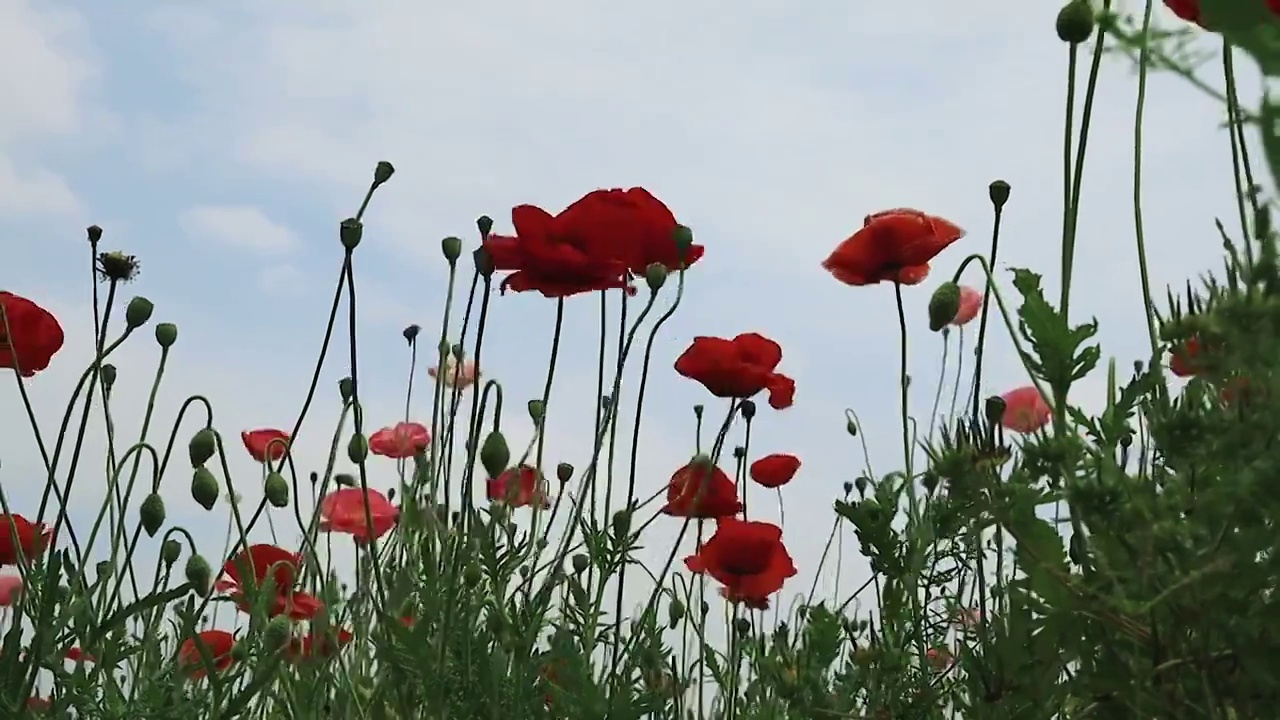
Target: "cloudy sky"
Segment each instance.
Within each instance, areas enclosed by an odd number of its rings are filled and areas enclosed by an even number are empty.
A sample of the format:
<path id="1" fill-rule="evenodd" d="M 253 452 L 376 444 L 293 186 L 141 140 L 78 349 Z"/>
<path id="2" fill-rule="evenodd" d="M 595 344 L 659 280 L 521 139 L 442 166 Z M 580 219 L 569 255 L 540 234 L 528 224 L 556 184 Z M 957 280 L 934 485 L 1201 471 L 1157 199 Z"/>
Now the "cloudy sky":
<path id="1" fill-rule="evenodd" d="M 801 571 L 786 592 L 807 592 L 833 519 L 831 503 L 864 466 L 858 444 L 845 434 L 845 408 L 861 415 L 877 474 L 898 467 L 897 328 L 892 287 L 847 288 L 829 278 L 818 263 L 872 211 L 908 205 L 947 217 L 970 232 L 940 258 L 926 284 L 909 290 L 911 413 L 928 421 L 943 342 L 925 328 L 924 306 L 931 290 L 967 253 L 986 250 L 992 228 L 987 184 L 1000 177 L 1012 184 L 999 265 L 1037 268 L 1056 296 L 1061 207 L 1062 118 L 1067 51 L 1053 33 L 1055 3 L 810 3 L 802 14 L 783 0 L 713 3 L 475 2 L 256 0 L 138 2 L 110 8 L 53 0 L 0 0 L 0 244 L 0 286 L 38 301 L 60 316 L 69 340 L 51 368 L 30 382 L 46 439 L 55 434 L 70 389 L 90 358 L 90 270 L 85 225 L 105 227 L 103 246 L 139 256 L 143 273 L 126 291 L 155 301 L 155 321 L 177 322 L 181 330 L 157 403 L 158 444 L 189 393 L 209 396 L 245 498 L 260 498 L 256 472 L 235 439 L 241 428 L 292 425 L 307 391 L 341 258 L 336 223 L 356 210 L 376 160 L 391 160 L 398 173 L 373 201 L 357 262 L 361 390 L 370 426 L 392 423 L 402 412 L 409 355 L 400 331 L 409 323 L 438 328 L 448 279 L 438 240 L 456 234 L 475 244 L 474 218 L 489 213 L 507 231 L 511 206 L 530 202 L 555 211 L 593 188 L 643 185 L 665 200 L 708 250 L 691 274 L 682 306 L 656 343 L 637 466 L 642 495 L 654 493 L 693 450 L 692 404 L 708 401 L 698 386 L 675 375 L 670 364 L 693 336 L 762 332 L 785 347 L 782 369 L 798 379 L 794 408 L 760 413 L 752 449 L 796 453 L 805 466 L 785 492 L 787 541 Z M 1235 227 L 1228 144 L 1220 107 L 1175 78 L 1152 76 L 1146 107 L 1144 215 L 1153 282 L 1162 289 L 1219 263 L 1215 216 Z M 1131 206 L 1135 72 L 1117 56 L 1105 64 L 1095 109 L 1079 232 L 1073 316 L 1100 318 L 1103 352 L 1125 366 L 1146 354 Z M 511 436 L 529 436 L 521 405 L 541 392 L 555 306 L 539 296 L 494 297 L 483 370 L 505 386 Z M 594 399 L 596 300 L 569 302 L 567 339 L 551 404 L 549 460 L 586 465 Z M 34 514 L 42 473 L 14 385 L 0 382 L 0 480 L 15 510 Z M 135 439 L 159 354 L 148 329 L 118 352 L 120 375 L 113 412 L 118 433 Z M 336 381 L 349 370 L 340 350 L 323 368 L 319 398 L 297 442 L 303 469 L 321 469 L 337 417 Z M 222 546 L 222 515 L 205 515 L 189 498 L 182 455 L 163 485 L 171 519 L 192 528 L 210 557 Z M 73 494 L 78 524 L 88 527 L 102 494 L 102 414 L 95 411 Z M 991 339 L 986 387 L 997 393 L 1026 382 L 999 327 Z M 680 523 L 662 518 L 647 532 L 645 557 L 664 559 Z M 852 541 L 845 542 L 843 593 L 866 574 Z M 373 462 L 373 485 L 393 486 L 393 464 Z M 776 518 L 776 501 L 758 492 L 752 512 Z M 1080 401 L 1097 401 L 1101 382 L 1082 385 Z M 427 396 L 418 395 L 413 415 L 429 414 Z M 1221 73 L 1210 62 L 1204 77 L 1218 85 Z M 634 413 L 634 381 L 623 412 Z"/>

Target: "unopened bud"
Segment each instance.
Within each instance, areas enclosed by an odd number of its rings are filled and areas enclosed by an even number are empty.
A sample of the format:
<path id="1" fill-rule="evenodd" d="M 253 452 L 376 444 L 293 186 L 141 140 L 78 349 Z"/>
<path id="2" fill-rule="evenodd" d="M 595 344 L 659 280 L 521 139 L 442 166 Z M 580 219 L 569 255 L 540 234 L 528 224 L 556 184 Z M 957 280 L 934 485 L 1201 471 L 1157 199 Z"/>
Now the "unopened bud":
<path id="1" fill-rule="evenodd" d="M 267 476 L 264 482 L 264 494 L 270 504 L 274 507 L 279 508 L 283 508 L 289 506 L 289 487 L 287 482 L 283 476 L 278 472 L 271 472 Z"/>
<path id="2" fill-rule="evenodd" d="M 672 236 L 680 263 L 684 266 L 687 255 L 690 248 L 693 244 L 693 235 L 691 229 L 683 225 L 677 225 L 673 232 Z"/>
<path id="3" fill-rule="evenodd" d="M 949 281 L 937 286 L 929 301 L 928 308 L 929 327 L 931 331 L 938 332 L 949 324 L 955 317 L 960 305 L 960 288 L 956 283 Z"/>
<path id="4" fill-rule="evenodd" d="M 510 460 L 510 451 L 504 436 L 501 432 L 495 431 L 488 434 L 483 443 L 479 454 L 482 464 L 490 478 L 497 478 L 508 468 Z"/>
<path id="5" fill-rule="evenodd" d="M 1004 399 L 998 396 L 991 396 L 986 399 L 984 405 L 984 413 L 987 421 L 990 425 L 994 426 L 1000 423 L 1003 418 L 1006 408 L 1006 403 Z"/>
<path id="6" fill-rule="evenodd" d="M 280 651 L 288 644 L 292 637 L 292 622 L 287 614 L 281 614 L 271 619 L 263 631 L 263 648 L 269 655 Z"/>
<path id="7" fill-rule="evenodd" d="M 201 596 L 208 595 L 212 571 L 207 561 L 200 554 L 193 554 L 186 563 L 184 573 L 187 580 L 193 587 L 194 591 Z"/>
<path id="8" fill-rule="evenodd" d="M 191 487 L 191 494 L 194 500 L 202 507 L 207 510 L 211 510 L 218 499 L 219 493 L 219 485 L 211 471 L 202 465 L 195 469 Z"/>
<path id="9" fill-rule="evenodd" d="M 112 388 L 117 378 L 118 372 L 117 368 L 113 364 L 107 363 L 100 368 L 100 378 L 105 391 L 109 392 Z"/>
<path id="10" fill-rule="evenodd" d="M 170 538 L 163 543 L 161 551 L 161 558 L 166 567 L 172 566 L 180 556 L 181 552 L 181 542 Z"/>
<path id="11" fill-rule="evenodd" d="M 154 537 L 164 524 L 166 514 L 163 500 L 158 493 L 151 493 L 142 502 L 139 509 L 141 524 L 148 537 Z"/>
<path id="12" fill-rule="evenodd" d="M 1075 45 L 1084 42 L 1092 35 L 1095 22 L 1093 10 L 1087 0 L 1069 0 L 1058 13 L 1055 25 L 1057 34 L 1061 41 Z"/>
<path id="13" fill-rule="evenodd" d="M 210 428 L 204 428 L 194 434 L 189 442 L 189 457 L 193 468 L 200 467 L 216 454 L 217 438 L 215 431 Z"/>
<path id="14" fill-rule="evenodd" d="M 145 297 L 138 296 L 131 299 L 127 306 L 125 315 L 126 325 L 129 329 L 136 329 L 147 323 L 151 317 L 154 310 L 154 305 Z"/>
<path id="15" fill-rule="evenodd" d="M 367 458 L 369 450 L 368 439 L 361 433 L 354 433 L 349 442 L 347 448 L 348 457 L 351 462 L 357 464 L 363 463 Z"/>

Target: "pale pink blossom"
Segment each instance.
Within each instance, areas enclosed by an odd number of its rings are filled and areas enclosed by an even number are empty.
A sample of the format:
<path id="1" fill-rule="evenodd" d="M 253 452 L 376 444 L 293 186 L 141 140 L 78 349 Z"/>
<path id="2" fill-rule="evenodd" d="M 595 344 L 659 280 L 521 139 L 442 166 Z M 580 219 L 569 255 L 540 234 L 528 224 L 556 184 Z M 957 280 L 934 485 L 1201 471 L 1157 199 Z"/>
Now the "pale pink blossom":
<path id="1" fill-rule="evenodd" d="M 24 587 L 21 576 L 15 575 L 2 575 L 0 578 L 0 607 L 10 607 L 17 603 L 22 594 Z"/>
<path id="2" fill-rule="evenodd" d="M 473 361 L 469 360 L 458 361 L 450 355 L 445 362 L 445 370 L 442 374 L 437 366 L 428 369 L 429 377 L 441 379 L 444 384 L 459 389 L 464 389 L 475 383 L 479 378 L 479 374 Z"/>
<path id="3" fill-rule="evenodd" d="M 981 310 L 983 301 L 982 293 L 970 286 L 960 286 L 960 298 L 957 311 L 950 323 L 955 326 L 962 326 L 973 320 Z"/>
<path id="4" fill-rule="evenodd" d="M 1001 397 L 1006 405 L 1000 422 L 1006 429 L 1020 433 L 1031 433 L 1043 427 L 1051 418 L 1052 412 L 1038 389 L 1033 386 L 1024 386 L 1005 393 Z"/>

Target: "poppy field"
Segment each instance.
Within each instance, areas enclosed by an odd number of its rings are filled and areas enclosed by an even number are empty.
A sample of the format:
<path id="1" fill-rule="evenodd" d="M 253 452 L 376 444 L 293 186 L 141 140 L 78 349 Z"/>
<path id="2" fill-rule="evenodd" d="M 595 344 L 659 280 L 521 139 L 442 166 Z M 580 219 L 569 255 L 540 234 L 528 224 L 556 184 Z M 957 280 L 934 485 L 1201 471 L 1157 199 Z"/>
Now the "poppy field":
<path id="1" fill-rule="evenodd" d="M 141 440 L 110 439 L 106 458 L 81 458 L 90 412 L 110 414 L 119 347 L 154 342 L 162 370 L 180 334 L 150 299 L 126 296 L 140 259 L 109 248 L 104 228 L 86 229 L 94 275 L 92 356 L 72 357 L 62 319 L 35 298 L 0 290 L 0 382 L 15 382 L 21 402 L 0 411 L 31 433 L 47 472 L 38 503 L 18 503 L 0 482 L 0 717 L 185 720 L 824 720 L 1266 720 L 1280 707 L 1280 450 L 1280 259 L 1265 176 L 1280 172 L 1280 118 L 1267 95 L 1252 106 L 1237 85 L 1231 58 L 1252 58 L 1267 78 L 1280 71 L 1280 6 L 1270 0 L 1162 0 L 1123 15 L 1113 4 L 1067 0 L 1054 28 L 1069 64 L 1059 267 L 1009 269 L 1000 257 L 1000 224 L 1018 189 L 999 179 L 988 185 L 989 226 L 964 227 L 923 207 L 861 208 L 861 221 L 811 262 L 852 296 L 876 291 L 893 295 L 901 373 L 886 378 L 900 401 L 898 468 L 873 473 L 857 413 L 833 419 L 862 450 L 822 516 L 854 538 L 847 548 L 871 567 L 865 583 L 832 597 L 800 585 L 797 575 L 835 572 L 836 531 L 820 558 L 788 550 L 789 525 L 762 518 L 762 505 L 784 506 L 794 483 L 807 482 L 802 455 L 763 451 L 752 422 L 823 391 L 790 367 L 782 344 L 744 322 L 739 334 L 694 336 L 670 354 L 654 343 L 703 268 L 732 246 L 701 236 L 649 188 L 588 189 L 553 209 L 512 202 L 509 214 L 476 218 L 474 236 L 439 241 L 450 293 L 438 325 L 403 329 L 413 360 L 403 418 L 365 417 L 357 358 L 355 294 L 361 248 L 380 240 L 364 226 L 397 168 L 378 161 L 358 212 L 340 223 L 331 249 L 341 269 L 315 374 L 292 427 L 221 427 L 207 398 L 191 394 L 175 418 L 115 419 L 144 429 Z M 1080 192 L 1099 58 L 1113 50 L 1133 58 L 1139 78 L 1162 71 L 1189 78 L 1222 103 L 1239 215 L 1218 221 L 1224 263 L 1176 288 L 1149 286 L 1140 200 L 1134 200 L 1148 356 L 1109 358 L 1097 342 L 1098 320 L 1070 313 Z M 601 335 L 597 403 L 587 457 L 560 458 L 547 448 L 547 415 L 571 411 L 552 392 L 558 347 L 571 334 L 597 332 L 561 322 L 574 302 L 621 308 Z M 485 368 L 490 317 L 514 296 L 534 296 L 556 312 L 545 388 L 507 388 Z M 647 381 L 661 374 L 678 378 L 697 425 L 682 465 L 636 482 Z M 926 325 L 963 359 L 950 409 L 935 399 L 931 418 L 908 415 L 909 378 L 907 328 Z M 292 447 L 314 402 L 342 405 L 325 468 L 302 468 Z M 39 422 L 28 389 L 57 365 L 83 372 L 56 426 Z M 983 380 L 983 347 L 998 333 L 1014 344 L 1024 380 L 1004 388 Z M 202 544 L 165 507 L 182 486 L 212 526 L 227 527 L 226 547 Z M 1184 39 L 1221 36 L 1224 71 L 1210 84 L 1178 52 Z M 108 488 L 91 524 L 69 511 L 78 493 L 106 463 Z M 1105 404 L 1087 410 L 1077 398 L 1085 377 L 1104 383 Z M 1152 13 L 1170 12 L 1184 23 L 1172 35 L 1152 30 Z M 250 457 L 259 476 L 233 475 L 227 457 Z M 321 372 L 327 354 L 350 374 L 334 379 Z M 662 547 L 665 563 L 640 562 L 641 548 Z M 534 428 L 529 443 L 513 441 L 515 426 Z"/>

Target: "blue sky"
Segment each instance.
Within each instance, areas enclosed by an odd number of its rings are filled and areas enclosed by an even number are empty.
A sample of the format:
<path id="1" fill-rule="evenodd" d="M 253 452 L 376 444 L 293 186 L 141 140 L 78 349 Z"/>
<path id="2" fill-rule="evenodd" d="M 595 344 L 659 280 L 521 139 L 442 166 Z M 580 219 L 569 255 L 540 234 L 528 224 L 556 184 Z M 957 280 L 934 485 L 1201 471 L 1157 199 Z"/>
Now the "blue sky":
<path id="1" fill-rule="evenodd" d="M 530 202 L 555 211 L 595 187 L 643 185 L 665 200 L 708 250 L 692 273 L 683 306 L 658 341 L 640 451 L 640 489 L 654 493 L 692 451 L 691 405 L 708 399 L 669 367 L 692 336 L 758 331 L 779 340 L 798 389 L 795 408 L 760 414 L 755 448 L 799 454 L 805 467 L 786 491 L 786 540 L 802 571 L 787 593 L 807 590 L 832 521 L 831 503 L 863 466 L 857 446 L 844 432 L 845 407 L 862 415 L 877 473 L 899 463 L 896 318 L 891 287 L 847 288 L 828 278 L 818 263 L 872 211 L 909 205 L 955 220 L 970 235 L 939 258 L 929 281 L 906 292 L 911 322 L 912 413 L 927 423 L 942 342 L 924 326 L 928 294 L 968 253 L 987 250 L 991 226 L 987 184 L 1000 177 L 1013 186 L 1002 237 L 1000 266 L 1031 266 L 1056 294 L 1061 206 L 1061 132 L 1067 49 L 1053 37 L 1053 3 L 810 3 L 802 13 L 781 0 L 710 4 L 657 0 L 637 5 L 564 0 L 552 4 L 323 0 L 137 2 L 110 8 L 58 1 L 0 0 L 0 241 L 5 249 L 0 285 L 57 311 L 70 337 L 54 366 L 31 383 L 46 434 L 54 432 L 70 387 L 89 359 L 87 224 L 105 227 L 103 246 L 140 256 L 143 275 L 125 291 L 153 299 L 156 317 L 182 329 L 157 409 L 166 424 L 186 394 L 209 395 L 248 499 L 258 498 L 253 468 L 237 447 L 241 428 L 291 425 L 306 390 L 340 261 L 336 223 L 355 211 L 376 160 L 393 161 L 398 174 L 375 198 L 357 254 L 362 390 L 369 425 L 387 425 L 401 413 L 409 357 L 399 331 L 410 323 L 437 328 L 447 279 L 438 240 L 456 234 L 475 245 L 474 218 L 489 213 L 508 231 L 510 206 Z M 1220 107 L 1174 78 L 1155 74 L 1149 82 L 1145 144 L 1145 222 L 1153 281 L 1158 289 L 1220 264 L 1214 217 L 1234 228 L 1229 150 Z M 1079 232 L 1073 317 L 1099 317 L 1104 354 L 1126 365 L 1146 354 L 1131 208 L 1135 73 L 1117 56 L 1105 63 L 1095 111 Z M 538 296 L 495 297 L 484 370 L 506 386 L 512 437 L 529 434 L 519 407 L 540 392 L 554 306 Z M 552 403 L 549 460 L 586 465 L 594 388 L 595 300 L 570 302 L 568 348 Z M 12 383 L 0 383 L 0 481 L 17 509 L 32 511 L 40 473 Z M 136 433 L 158 353 L 147 330 L 122 350 L 115 413 L 121 432 Z M 304 468 L 321 466 L 337 414 L 335 383 L 348 369 L 336 352 L 322 374 L 320 401 L 297 444 Z M 195 529 L 214 556 L 223 530 L 188 499 L 182 464 L 164 481 L 170 517 Z M 986 387 L 998 393 L 1025 382 L 998 324 L 987 357 Z M 77 514 L 86 513 L 101 496 L 99 421 L 77 480 Z M 647 544 L 656 558 L 679 524 L 660 520 Z M 1100 375 L 1080 385 L 1079 401 L 1096 405 L 1103 389 Z M 849 542 L 844 587 L 866 572 Z M 392 486 L 390 465 L 375 465 L 375 486 Z M 422 394 L 415 415 L 430 412 Z"/>

